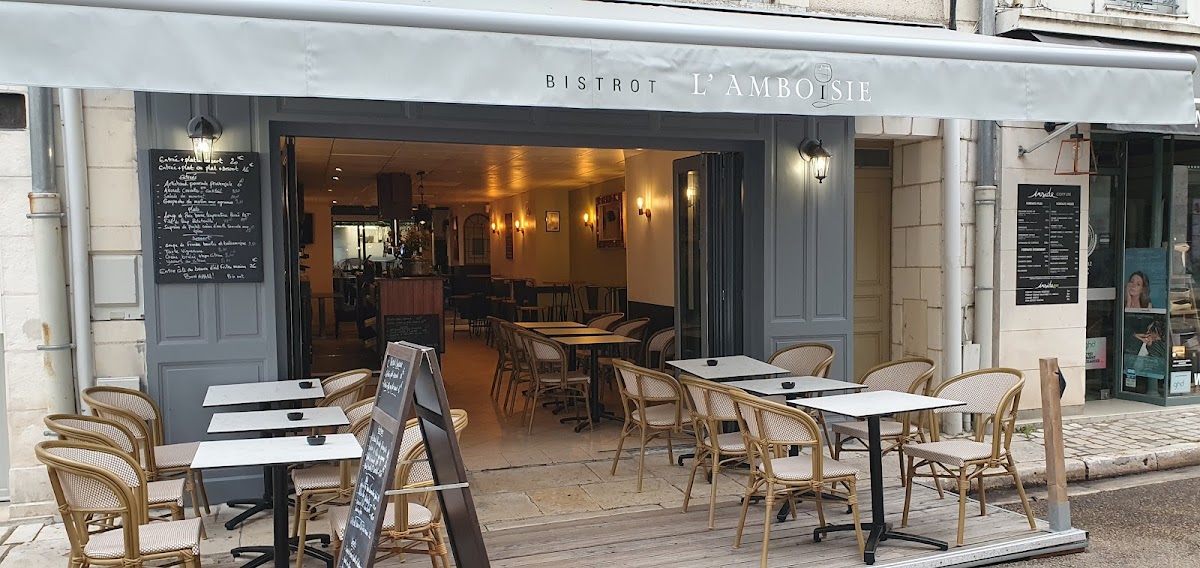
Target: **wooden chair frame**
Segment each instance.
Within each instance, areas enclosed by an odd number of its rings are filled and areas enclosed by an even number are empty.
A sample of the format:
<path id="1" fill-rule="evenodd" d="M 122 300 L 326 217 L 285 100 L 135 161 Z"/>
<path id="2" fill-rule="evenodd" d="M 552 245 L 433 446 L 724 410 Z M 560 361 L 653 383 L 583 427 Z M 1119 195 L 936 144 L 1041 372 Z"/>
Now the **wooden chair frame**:
<path id="1" fill-rule="evenodd" d="M 625 417 L 610 474 L 615 476 L 626 439 L 636 431 L 640 434 L 639 462 L 637 491 L 642 492 L 645 463 L 645 449 L 648 442 L 660 436 L 666 436 L 669 462 L 674 465 L 672 434 L 682 432 L 682 416 L 685 403 L 682 388 L 677 380 L 670 375 L 642 367 L 618 358 L 611 361 L 616 377 Z M 652 407 L 671 403 L 675 405 L 674 423 L 667 425 L 655 425 L 650 423 L 647 410 Z M 664 396 L 654 394 L 656 387 L 673 392 Z"/>
<path id="2" fill-rule="evenodd" d="M 721 447 L 719 441 L 724 423 L 740 421 L 736 405 L 730 393 L 739 389 L 724 386 L 718 383 L 685 375 L 679 377 L 695 435 L 696 443 L 695 453 L 684 498 L 682 512 L 687 513 L 697 469 L 703 467 L 710 480 L 710 495 L 708 528 L 713 529 L 715 525 L 715 512 L 719 474 L 722 466 L 748 461 L 748 453 L 743 442 L 743 451 L 738 451 Z M 728 398 L 731 412 L 724 414 L 716 411 L 720 397 Z M 731 433 L 741 437 L 740 432 Z"/>
<path id="3" fill-rule="evenodd" d="M 525 409 L 528 415 L 528 424 L 527 433 L 531 435 L 538 399 L 546 394 L 564 401 L 575 399 L 582 402 L 585 409 L 589 427 L 594 430 L 591 412 L 591 397 L 589 383 L 595 378 L 583 376 L 587 379 L 582 381 L 578 376 L 573 377 L 570 369 L 568 356 L 562 345 L 554 341 L 530 332 L 515 328 L 511 331 L 522 340 L 525 347 L 524 356 L 532 377 L 532 394 L 526 398 Z M 553 359 L 542 358 L 537 353 L 538 346 L 552 349 L 555 355 Z"/>

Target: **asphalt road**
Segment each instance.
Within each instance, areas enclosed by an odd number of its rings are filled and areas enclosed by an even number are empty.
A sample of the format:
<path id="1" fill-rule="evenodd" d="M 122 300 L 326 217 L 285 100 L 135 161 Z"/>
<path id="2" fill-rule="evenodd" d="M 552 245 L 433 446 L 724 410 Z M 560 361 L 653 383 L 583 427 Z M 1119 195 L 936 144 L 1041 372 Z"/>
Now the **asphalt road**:
<path id="1" fill-rule="evenodd" d="M 1195 568 L 1200 567 L 1200 477 L 1140 485 L 1155 478 L 1122 478 L 1122 485 L 1138 485 L 1071 496 L 1072 525 L 1089 532 L 1090 545 L 1085 553 L 1011 563 L 1004 566 L 1038 568 L 1116 568 Z M 1033 503 L 1035 515 L 1044 518 L 1045 512 L 1044 500 Z M 1020 510 L 1019 505 L 1006 504 L 1006 508 Z"/>

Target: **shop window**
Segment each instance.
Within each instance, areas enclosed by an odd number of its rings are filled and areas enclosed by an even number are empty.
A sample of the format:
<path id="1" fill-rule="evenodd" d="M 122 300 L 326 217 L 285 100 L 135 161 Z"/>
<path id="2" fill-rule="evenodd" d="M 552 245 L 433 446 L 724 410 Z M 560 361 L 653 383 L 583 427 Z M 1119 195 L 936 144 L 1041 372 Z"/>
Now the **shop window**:
<path id="1" fill-rule="evenodd" d="M 20 130 L 27 128 L 26 108 L 25 95 L 18 93 L 0 93 L 0 130 Z"/>

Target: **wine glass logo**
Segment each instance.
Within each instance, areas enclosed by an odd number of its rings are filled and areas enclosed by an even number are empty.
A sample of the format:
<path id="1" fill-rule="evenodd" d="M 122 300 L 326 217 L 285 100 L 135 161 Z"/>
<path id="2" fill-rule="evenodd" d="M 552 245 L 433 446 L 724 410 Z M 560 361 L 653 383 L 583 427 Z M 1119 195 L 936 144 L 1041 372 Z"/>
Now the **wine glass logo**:
<path id="1" fill-rule="evenodd" d="M 819 84 L 820 97 L 811 104 L 816 108 L 826 108 L 840 103 L 827 100 L 829 84 L 833 79 L 834 75 L 833 70 L 831 65 L 827 63 L 821 63 L 816 65 L 814 72 L 814 78 Z"/>

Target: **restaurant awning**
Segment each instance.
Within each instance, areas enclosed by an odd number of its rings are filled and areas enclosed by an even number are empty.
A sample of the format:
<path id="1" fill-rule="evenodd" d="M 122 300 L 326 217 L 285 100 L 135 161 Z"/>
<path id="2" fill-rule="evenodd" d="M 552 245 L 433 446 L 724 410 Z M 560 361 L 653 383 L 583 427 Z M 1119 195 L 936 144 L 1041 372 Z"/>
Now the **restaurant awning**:
<path id="1" fill-rule="evenodd" d="M 916 26 L 576 0 L 549 3 L 526 0 L 369 1 L 337 0 L 47 0 L 0 2 L 0 84 L 242 95 L 421 101 L 476 104 L 663 111 L 1077 121 L 1137 124 L 1193 123 L 1192 73 L 1197 63 L 1192 55 L 1041 44 Z"/>

